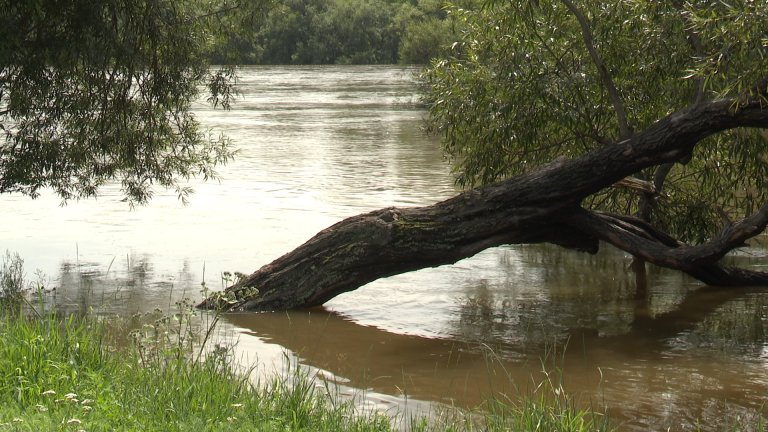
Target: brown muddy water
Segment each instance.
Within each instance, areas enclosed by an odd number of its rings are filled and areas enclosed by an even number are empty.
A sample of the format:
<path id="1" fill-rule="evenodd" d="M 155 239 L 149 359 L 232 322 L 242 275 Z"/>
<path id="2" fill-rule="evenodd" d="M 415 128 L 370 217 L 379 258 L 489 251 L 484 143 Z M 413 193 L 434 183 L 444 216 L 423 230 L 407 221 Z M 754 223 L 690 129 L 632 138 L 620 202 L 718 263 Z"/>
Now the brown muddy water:
<path id="1" fill-rule="evenodd" d="M 491 249 L 456 264 L 383 279 L 337 298 L 320 308 L 290 312 L 225 315 L 220 338 L 236 342 L 236 356 L 264 376 L 282 370 L 286 359 L 310 370 L 367 406 L 400 413 L 435 409 L 437 403 L 472 409 L 489 396 L 511 397 L 529 391 L 549 374 L 583 402 L 607 411 L 621 430 L 720 430 L 737 416 L 748 416 L 765 404 L 768 393 L 768 293 L 760 290 L 708 288 L 675 272 L 649 267 L 646 285 L 637 282 L 625 254 L 607 247 L 594 257 L 547 246 L 511 246 Z M 0 231 L 3 247 L 24 257 L 29 279 L 39 278 L 49 287 L 58 287 L 48 301 L 63 311 L 94 310 L 98 313 L 126 315 L 158 308 L 167 309 L 183 296 L 199 301 L 202 280 L 211 288 L 222 288 L 220 275 L 226 271 L 251 272 L 299 245 L 321 229 L 345 217 L 381 207 L 426 205 L 456 194 L 449 166 L 435 141 L 422 132 L 423 115 L 412 78 L 416 69 L 391 67 L 262 67 L 241 69 L 239 87 L 242 96 L 230 112 L 212 111 L 202 104 L 197 108 L 199 119 L 214 131 L 229 134 L 241 152 L 235 162 L 220 169 L 221 182 L 194 183 L 196 193 L 185 207 L 170 192 L 160 191 L 148 206 L 131 210 L 115 188 L 105 188 L 98 200 L 71 202 L 62 208 L 58 199 L 47 194 L 36 200 L 10 195 L 0 197 L 4 209 Z M 747 266 L 768 266 L 765 248 L 753 247 L 732 258 Z"/>

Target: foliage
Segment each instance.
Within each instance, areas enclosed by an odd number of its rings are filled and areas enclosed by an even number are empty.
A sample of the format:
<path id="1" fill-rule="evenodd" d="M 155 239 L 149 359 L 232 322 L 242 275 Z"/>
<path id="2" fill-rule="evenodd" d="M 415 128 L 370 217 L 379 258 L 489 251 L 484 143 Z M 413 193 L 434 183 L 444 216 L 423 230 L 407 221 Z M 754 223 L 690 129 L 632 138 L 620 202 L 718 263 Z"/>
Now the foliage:
<path id="1" fill-rule="evenodd" d="M 424 76 L 433 129 L 444 135 L 445 148 L 455 163 L 459 183 L 465 186 L 483 184 L 514 176 L 560 157 L 573 158 L 598 147 L 624 139 L 668 114 L 702 100 L 737 95 L 766 74 L 765 57 L 768 52 L 768 4 L 765 0 L 727 2 L 654 2 L 631 0 L 610 3 L 587 0 L 575 2 L 565 0 L 529 2 L 506 0 L 488 2 L 483 9 L 450 9 L 465 30 L 447 57 L 434 61 Z M 651 221 L 686 239 L 701 239 L 716 230 L 722 213 L 740 217 L 768 199 L 768 154 L 765 150 L 766 137 L 754 131 L 736 130 L 716 136 L 699 146 L 690 163 L 674 165 L 654 206 Z M 592 197 L 585 206 L 619 212 L 636 212 L 641 205 L 638 195 L 625 189 L 612 188 Z M 636 174 L 639 179 L 652 181 L 659 168 Z M 586 31 L 574 10 L 583 14 Z"/>
<path id="2" fill-rule="evenodd" d="M 393 15 L 389 4 L 381 0 L 362 1 L 356 0 L 332 0 L 323 14 L 312 16 L 309 39 L 299 45 L 294 60 L 300 63 L 323 64 L 333 63 L 342 64 L 396 63 L 397 39 L 392 27 L 391 17 Z"/>
<path id="3" fill-rule="evenodd" d="M 403 29 L 399 47 L 399 62 L 403 64 L 428 64 L 432 58 L 446 54 L 452 43 L 458 40 L 457 24 L 452 15 L 447 14 L 447 7 L 440 2 L 433 0 L 420 0 L 415 7 L 405 3 L 400 9 L 397 19 Z M 470 1 L 463 1 L 464 7 L 473 8 L 477 7 Z"/>
<path id="4" fill-rule="evenodd" d="M 228 160 L 232 154 L 227 139 L 202 130 L 190 110 L 204 88 L 212 105 L 227 107 L 233 94 L 233 72 L 229 67 L 211 71 L 207 62 L 215 35 L 225 31 L 221 21 L 237 12 L 239 19 L 229 18 L 228 24 L 244 22 L 256 15 L 260 2 L 249 3 L 247 8 L 221 0 L 202 1 L 142 0 L 136 2 L 71 0 L 65 1 L 1 0 L 0 5 L 0 128 L 4 136 L 0 146 L 0 193 L 17 192 L 36 197 L 42 188 L 51 187 L 63 200 L 95 196 L 99 187 L 108 182 L 118 181 L 130 202 L 144 203 L 151 197 L 153 185 L 176 189 L 182 199 L 191 191 L 181 183 L 192 176 L 215 177 L 215 166 Z"/>
<path id="5" fill-rule="evenodd" d="M 0 308 L 8 304 L 18 303 L 21 299 L 26 291 L 25 282 L 25 277 L 23 267 L 23 259 L 17 254 L 12 254 L 7 250 L 0 265 Z"/>
<path id="6" fill-rule="evenodd" d="M 243 63 L 274 64 L 390 64 L 394 63 L 425 64 L 456 39 L 454 28 L 441 0 L 284 0 L 270 10 L 266 19 L 248 33 L 233 34 L 228 39 L 219 41 L 220 45 L 214 52 L 214 61 L 223 58 L 217 50 L 229 47 L 240 53 L 237 57 Z M 470 4 L 474 0 L 466 0 L 462 3 Z"/>

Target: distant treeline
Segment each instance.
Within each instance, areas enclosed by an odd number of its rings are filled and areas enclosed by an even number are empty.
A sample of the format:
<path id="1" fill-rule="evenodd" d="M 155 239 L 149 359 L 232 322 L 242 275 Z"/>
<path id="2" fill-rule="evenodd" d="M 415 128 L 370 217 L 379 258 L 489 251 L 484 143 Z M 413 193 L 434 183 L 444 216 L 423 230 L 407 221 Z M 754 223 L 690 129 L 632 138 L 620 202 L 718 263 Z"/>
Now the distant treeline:
<path id="1" fill-rule="evenodd" d="M 444 0 L 280 0 L 256 26 L 251 34 L 230 35 L 227 39 L 218 41 L 212 55 L 212 63 L 273 64 L 425 64 L 433 57 L 439 55 L 455 40 L 455 35 L 458 30 L 446 9 Z M 461 0 L 452 4 L 459 7 L 471 7 L 477 0 Z"/>

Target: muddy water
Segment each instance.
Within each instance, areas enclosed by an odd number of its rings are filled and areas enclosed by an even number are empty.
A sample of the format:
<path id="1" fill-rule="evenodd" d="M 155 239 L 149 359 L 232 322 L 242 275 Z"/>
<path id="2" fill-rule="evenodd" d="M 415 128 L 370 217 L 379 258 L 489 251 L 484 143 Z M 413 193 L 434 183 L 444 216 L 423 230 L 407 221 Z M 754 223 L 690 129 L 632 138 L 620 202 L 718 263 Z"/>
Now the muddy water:
<path id="1" fill-rule="evenodd" d="M 765 292 L 743 289 L 735 292 L 705 287 L 674 272 L 648 268 L 647 283 L 638 284 L 625 255 L 608 247 L 593 257 L 546 246 L 517 246 L 492 249 L 456 264 L 380 280 L 311 310 L 263 314 L 226 315 L 221 336 L 238 340 L 237 355 L 246 363 L 258 364 L 262 375 L 281 369 L 286 358 L 312 369 L 350 395 L 363 395 L 367 404 L 384 409 L 429 409 L 428 401 L 474 408 L 490 395 L 509 397 L 531 390 L 548 375 L 586 403 L 606 410 L 624 430 L 691 430 L 697 424 L 708 430 L 720 430 L 732 417 L 749 415 L 765 403 L 768 392 L 766 325 L 768 306 Z M 428 204 L 456 193 L 449 169 L 436 142 L 421 133 L 422 117 L 411 78 L 414 69 L 370 67 L 244 68 L 240 81 L 241 99 L 230 112 L 212 111 L 201 104 L 197 109 L 200 120 L 215 132 L 226 132 L 241 150 L 237 161 L 221 169 L 221 182 L 192 184 L 197 192 L 185 207 L 171 194 L 160 190 L 149 206 L 130 210 L 115 188 L 106 188 L 97 201 L 72 202 L 62 208 L 55 197 L 46 195 L 35 201 L 16 196 L 0 196 L 3 217 L 0 234 L 4 247 L 24 256 L 30 279 L 38 277 L 49 287 L 57 287 L 49 301 L 63 311 L 93 309 L 100 313 L 126 314 L 170 307 L 183 296 L 199 300 L 202 281 L 210 288 L 220 288 L 222 271 L 250 272 L 297 246 L 319 230 L 347 216 L 389 205 L 407 206 Z M 766 266 L 765 249 L 753 248 L 734 258 L 743 265 Z"/>

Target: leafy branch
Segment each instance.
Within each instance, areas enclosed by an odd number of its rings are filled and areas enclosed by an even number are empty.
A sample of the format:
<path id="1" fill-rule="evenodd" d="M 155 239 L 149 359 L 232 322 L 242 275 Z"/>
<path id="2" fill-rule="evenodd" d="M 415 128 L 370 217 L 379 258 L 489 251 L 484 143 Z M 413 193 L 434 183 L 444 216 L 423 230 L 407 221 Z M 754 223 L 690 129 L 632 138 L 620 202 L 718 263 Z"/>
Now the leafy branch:
<path id="1" fill-rule="evenodd" d="M 589 23 L 587 19 L 580 9 L 570 0 L 561 0 L 564 5 L 574 14 L 581 28 L 583 40 L 592 60 L 596 67 L 602 83 L 608 94 L 614 109 L 617 118 L 621 139 L 628 139 L 632 134 L 632 130 L 629 124 L 624 104 L 611 76 L 602 58 L 595 47 L 594 37 Z"/>

